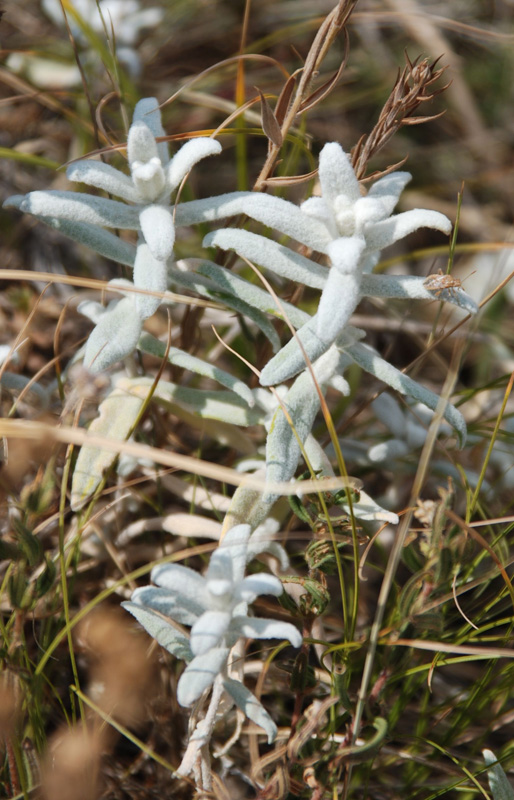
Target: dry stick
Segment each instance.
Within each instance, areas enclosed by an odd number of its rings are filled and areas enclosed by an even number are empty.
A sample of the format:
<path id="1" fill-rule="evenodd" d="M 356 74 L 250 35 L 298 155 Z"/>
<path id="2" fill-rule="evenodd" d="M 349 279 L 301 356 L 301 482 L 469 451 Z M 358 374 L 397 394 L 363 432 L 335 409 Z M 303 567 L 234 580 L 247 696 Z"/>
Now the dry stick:
<path id="1" fill-rule="evenodd" d="M 425 479 L 431 455 L 436 442 L 445 407 L 452 392 L 457 378 L 458 365 L 463 346 L 461 341 L 455 348 L 452 360 L 437 408 L 427 433 L 427 437 L 420 458 L 419 466 L 415 477 L 408 505 L 408 511 L 402 519 L 386 568 L 379 595 L 375 616 L 371 630 L 369 641 L 352 729 L 352 746 L 354 746 L 360 730 L 369 684 L 371 679 L 379 636 L 383 621 L 387 601 L 391 587 L 401 556 L 402 551 L 412 518 L 415 505 Z M 352 765 L 348 766 L 346 790 L 349 786 Z"/>
<path id="2" fill-rule="evenodd" d="M 307 92 L 328 50 L 337 36 L 344 27 L 353 10 L 357 0 L 339 0 L 338 5 L 330 12 L 321 25 L 309 50 L 295 96 L 285 116 L 281 129 L 282 139 L 285 138 L 297 115 Z M 270 177 L 281 147 L 276 144 L 271 144 L 268 155 L 254 186 L 254 191 L 264 190 L 266 182 Z"/>

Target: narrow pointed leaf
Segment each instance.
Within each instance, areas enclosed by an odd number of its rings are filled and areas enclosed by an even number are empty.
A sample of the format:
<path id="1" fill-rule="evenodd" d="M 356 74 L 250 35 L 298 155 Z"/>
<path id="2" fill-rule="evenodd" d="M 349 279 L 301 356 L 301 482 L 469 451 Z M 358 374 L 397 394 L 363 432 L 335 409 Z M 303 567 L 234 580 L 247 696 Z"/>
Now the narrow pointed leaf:
<path id="1" fill-rule="evenodd" d="M 187 661 L 191 661 L 192 657 L 188 639 L 181 634 L 160 615 L 150 609 L 129 601 L 121 602 L 122 607 L 131 613 L 148 633 L 163 647 L 170 653 L 178 658 Z"/>
<path id="2" fill-rule="evenodd" d="M 283 592 L 283 586 L 281 582 L 276 576 L 265 573 L 260 573 L 248 576 L 243 579 L 239 587 L 237 593 L 239 598 L 247 603 L 253 603 L 258 596 L 264 594 L 270 594 L 276 596 L 280 596 Z"/>
<path id="3" fill-rule="evenodd" d="M 328 270 L 303 256 L 267 238 L 244 230 L 234 229 L 220 229 L 209 234 L 204 238 L 203 245 L 207 247 L 217 246 L 224 250 L 232 250 L 256 264 L 272 271 L 281 276 L 313 288 L 323 288 L 328 275 Z"/>
<path id="4" fill-rule="evenodd" d="M 438 230 L 446 234 L 451 233 L 452 223 L 445 215 L 433 210 L 413 209 L 376 223 L 366 233 L 366 243 L 368 251 L 381 250 L 422 227 L 426 227 Z"/>
<path id="5" fill-rule="evenodd" d="M 209 156 L 219 154 L 222 150 L 221 144 L 216 140 L 211 138 L 204 137 L 193 139 L 182 146 L 172 159 L 168 168 L 167 182 L 169 190 L 172 191 L 179 186 L 183 179 L 197 162 Z"/>
<path id="6" fill-rule="evenodd" d="M 172 364 L 211 379 L 231 390 L 242 398 L 251 408 L 254 404 L 254 399 L 251 391 L 247 385 L 220 368 L 199 358 L 191 355 L 177 348 L 171 347 L 168 354 L 168 361 Z M 166 345 L 149 334 L 144 334 L 139 341 L 139 347 L 142 351 L 160 358 L 164 357 L 166 350 Z"/>
<path id="7" fill-rule="evenodd" d="M 242 581 L 246 570 L 247 554 L 248 543 L 251 535 L 251 528 L 249 524 L 242 524 L 233 526 L 225 535 L 222 540 L 219 548 L 227 552 L 232 562 L 232 576 L 234 582 Z"/>
<path id="8" fill-rule="evenodd" d="M 268 737 L 268 743 L 272 743 L 275 740 L 278 730 L 275 724 L 267 712 L 257 698 L 240 682 L 226 677 L 223 681 L 223 686 L 238 707 L 244 712 L 245 716 L 265 731 Z"/>
<path id="9" fill-rule="evenodd" d="M 242 616 L 233 618 L 231 628 L 238 631 L 241 635 L 247 638 L 262 639 L 278 639 L 287 640 L 291 643 L 293 647 L 300 647 L 302 643 L 302 636 L 295 626 L 289 623 L 276 620 Z"/>
<path id="10" fill-rule="evenodd" d="M 36 191 L 25 195 L 18 207 L 24 212 L 40 217 L 54 217 L 67 220 L 114 228 L 138 230 L 140 226 L 139 221 L 140 209 L 136 206 L 131 206 L 109 199 L 76 192 L 58 191 Z"/>
<path id="11" fill-rule="evenodd" d="M 147 586 L 138 588 L 132 593 L 131 600 L 138 605 L 146 607 L 172 619 L 182 625 L 192 626 L 206 610 L 205 605 L 200 602 L 200 598 L 187 597 L 177 591 L 166 589 L 160 587 Z"/>
<path id="12" fill-rule="evenodd" d="M 234 393 L 227 391 L 201 390 L 177 385 L 166 381 L 160 381 L 153 394 L 152 400 L 166 406 L 179 406 L 203 419 L 229 423 L 235 426 L 251 426 L 262 423 L 262 414 L 258 408 L 250 409 L 247 402 Z M 130 379 L 130 392 L 140 397 L 146 397 L 154 382 L 153 378 L 141 377 Z"/>
<path id="13" fill-rule="evenodd" d="M 215 648 L 210 650 L 206 653 L 195 657 L 188 666 L 182 675 L 179 681 L 177 691 L 177 700 L 181 706 L 187 707 L 193 704 L 214 682 L 214 681 L 224 668 L 228 658 L 229 652 L 229 648 Z"/>
<path id="14" fill-rule="evenodd" d="M 151 581 L 160 587 L 176 593 L 190 599 L 206 608 L 206 582 L 205 578 L 195 571 L 180 564 L 165 564 L 154 567 L 151 573 Z"/>
<path id="15" fill-rule="evenodd" d="M 208 610 L 195 622 L 191 630 L 190 643 L 192 652 L 196 655 L 202 655 L 219 645 L 231 622 L 231 614 L 227 611 Z"/>
<path id="16" fill-rule="evenodd" d="M 261 90 L 258 88 L 261 102 L 261 121 L 263 131 L 269 140 L 277 147 L 281 147 L 283 142 L 283 138 L 280 126 L 267 100 Z"/>
<path id="17" fill-rule="evenodd" d="M 203 261 L 197 269 L 198 273 L 208 277 L 224 290 L 231 293 L 245 301 L 249 305 L 267 314 L 271 314 L 278 318 L 282 319 L 282 314 L 274 300 L 267 291 L 249 282 L 233 272 L 208 261 Z M 280 305 L 284 308 L 288 319 L 294 327 L 299 328 L 310 319 L 309 315 L 292 304 L 282 300 Z"/>
<path id="18" fill-rule="evenodd" d="M 105 191 L 128 202 L 137 203 L 138 197 L 136 190 L 130 177 L 108 164 L 89 159 L 74 163 L 68 167 L 66 173 L 67 177 L 70 181 L 83 183 Z"/>
<path id="19" fill-rule="evenodd" d="M 484 759 L 488 767 L 487 774 L 493 800 L 514 800 L 514 790 L 505 773 L 501 765 L 492 751 L 484 748 L 483 753 Z"/>
<path id="20" fill-rule="evenodd" d="M 117 386 L 102 402 L 99 407 L 99 415 L 91 424 L 89 428 L 90 434 L 102 436 L 122 442 L 127 439 L 141 411 L 145 397 L 136 397 L 124 390 L 123 386 Z M 80 507 L 83 501 L 93 493 L 101 482 L 104 473 L 114 462 L 116 458 L 115 452 L 85 445 L 80 450 L 74 469 L 71 490 L 71 507 L 75 510 Z"/>
<path id="21" fill-rule="evenodd" d="M 470 313 L 474 314 L 478 312 L 478 305 L 460 287 L 454 287 L 437 291 L 437 295 L 427 289 L 424 282 L 428 279 L 414 276 L 379 275 L 371 274 L 363 274 L 361 281 L 361 295 L 388 298 L 435 300 L 443 300 L 454 304 Z"/>
<path id="22" fill-rule="evenodd" d="M 290 340 L 266 365 L 261 373 L 260 382 L 262 386 L 269 386 L 282 383 L 305 369 L 307 365 L 306 358 L 295 337 Z M 332 343 L 324 341 L 317 332 L 317 317 L 315 316 L 296 333 L 311 364 L 329 349 Z"/>
<path id="23" fill-rule="evenodd" d="M 440 399 L 438 395 L 423 387 L 406 375 L 402 373 L 380 357 L 373 349 L 360 343 L 356 343 L 346 348 L 346 350 L 356 363 L 366 371 L 372 374 L 380 380 L 386 383 L 402 394 L 410 396 L 427 406 L 434 411 L 437 409 Z M 466 434 L 466 423 L 460 412 L 452 404 L 446 403 L 443 416 L 457 432 L 461 446 L 465 444 Z"/>
<path id="24" fill-rule="evenodd" d="M 136 347 L 142 330 L 142 321 L 137 313 L 132 296 L 120 300 L 115 306 L 104 313 L 90 335 L 86 347 L 84 359 L 85 366 L 93 372 L 98 373 L 105 370 L 117 362 L 131 354 Z"/>

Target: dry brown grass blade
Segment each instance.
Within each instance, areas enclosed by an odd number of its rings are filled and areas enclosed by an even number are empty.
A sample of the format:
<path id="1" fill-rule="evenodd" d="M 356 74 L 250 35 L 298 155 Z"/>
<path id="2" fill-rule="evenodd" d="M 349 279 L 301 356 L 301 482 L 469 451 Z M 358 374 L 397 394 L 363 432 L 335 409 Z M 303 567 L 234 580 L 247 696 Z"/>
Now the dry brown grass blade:
<path id="1" fill-rule="evenodd" d="M 290 76 L 282 88 L 275 107 L 275 116 L 280 126 L 283 123 L 291 101 L 292 96 L 296 83 L 297 76 L 301 70 L 299 70 Z"/>
<path id="2" fill-rule="evenodd" d="M 66 444 L 85 445 L 118 453 L 125 453 L 134 457 L 149 460 L 159 464 L 235 486 L 243 485 L 264 492 L 272 491 L 277 494 L 287 496 L 299 493 L 299 486 L 288 482 L 269 484 L 264 480 L 254 476 L 240 473 L 233 469 L 200 459 L 175 453 L 158 448 L 133 442 L 122 442 L 102 436 L 92 435 L 83 429 L 67 426 L 58 426 L 27 420 L 0 419 L 0 436 L 7 438 L 53 441 Z M 321 481 L 315 480 L 302 480 L 301 493 L 318 493 L 321 488 L 324 492 L 354 487 L 354 480 L 341 478 L 325 478 Z"/>
<path id="3" fill-rule="evenodd" d="M 261 122 L 263 131 L 271 143 L 277 147 L 281 147 L 283 140 L 281 129 L 278 121 L 265 96 L 261 90 L 257 87 L 255 87 L 259 93 L 261 104 Z"/>
<path id="4" fill-rule="evenodd" d="M 406 30 L 411 38 L 419 43 L 424 50 L 430 52 L 434 58 L 437 54 L 444 53 L 445 62 L 450 66 L 452 83 L 448 90 L 448 96 L 457 113 L 458 122 L 465 131 L 469 139 L 469 146 L 474 149 L 481 162 L 485 159 L 495 164 L 497 148 L 485 126 L 477 104 L 467 82 L 462 73 L 461 60 L 454 51 L 449 41 L 441 32 L 437 19 L 429 13 L 424 13 L 420 5 L 414 0 L 387 0 L 387 5 L 398 13 L 398 21 Z"/>
<path id="5" fill-rule="evenodd" d="M 437 641 L 413 639 L 397 639 L 393 638 L 380 641 L 381 645 L 394 646 L 402 646 L 439 653 L 448 653 L 448 654 L 476 656 L 486 659 L 499 658 L 514 658 L 514 649 L 494 647 L 481 647 L 469 645 L 463 645 L 447 644 L 443 642 Z"/>
<path id="6" fill-rule="evenodd" d="M 309 181 L 315 178 L 319 172 L 317 168 L 307 174 L 289 177 L 287 176 L 273 177 L 263 181 L 264 185 L 273 186 L 285 186 L 298 185 Z"/>
<path id="7" fill-rule="evenodd" d="M 128 292 L 153 296 L 190 306 L 199 306 L 207 308 L 222 309 L 221 305 L 198 298 L 193 298 L 168 291 L 164 293 L 148 290 L 133 286 L 125 285 L 119 288 L 103 280 L 43 272 L 8 269 L 0 269 L 0 280 L 20 280 L 25 281 L 40 280 L 85 288 L 97 290 L 103 292 L 112 292 L 116 294 Z"/>
<path id="8" fill-rule="evenodd" d="M 441 77 L 446 67 L 436 69 L 438 59 L 432 63 L 427 60 L 411 62 L 406 52 L 406 65 L 398 74 L 395 84 L 380 113 L 378 121 L 368 136 L 362 136 L 352 152 L 352 162 L 357 178 L 361 181 L 365 176 L 368 163 L 402 126 L 423 123 L 441 115 L 417 117 L 413 116 L 421 104 L 429 101 L 446 89 L 447 85 L 436 90 L 429 88 Z M 386 174 L 396 168 L 396 165 L 383 172 Z"/>

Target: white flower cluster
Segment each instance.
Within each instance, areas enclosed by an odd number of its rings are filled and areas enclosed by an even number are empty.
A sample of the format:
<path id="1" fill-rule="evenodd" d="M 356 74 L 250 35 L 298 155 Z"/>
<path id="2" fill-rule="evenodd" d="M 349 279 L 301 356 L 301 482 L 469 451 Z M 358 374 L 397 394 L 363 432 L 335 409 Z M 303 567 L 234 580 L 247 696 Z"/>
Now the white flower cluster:
<path id="1" fill-rule="evenodd" d="M 310 431 L 320 407 L 319 391 L 330 385 L 347 395 L 349 388 L 342 371 L 353 362 L 399 391 L 435 410 L 439 401 L 438 397 L 399 371 L 360 341 L 365 334 L 348 324 L 362 296 L 433 300 L 434 296 L 421 277 L 370 274 L 379 259 L 381 250 L 422 227 L 434 228 L 448 234 L 451 230 L 451 221 L 438 211 L 417 209 L 393 215 L 399 196 L 411 176 L 405 172 L 391 173 L 380 179 L 364 195 L 349 159 L 338 143 L 328 143 L 321 152 L 319 162 L 320 197 L 311 197 L 299 207 L 287 201 L 264 194 L 230 199 L 232 211 L 246 214 L 328 258 L 329 268 L 265 237 L 244 230 L 222 229 L 213 232 L 204 239 L 204 244 L 234 250 L 240 255 L 287 278 L 322 291 L 317 310 L 313 316 L 295 314 L 289 319 L 299 331 L 263 368 L 260 378 L 262 386 L 275 385 L 301 373 L 283 399 L 287 415 L 279 408 L 274 417 L 267 440 L 267 478 L 272 491 L 272 483 L 290 480 L 294 476 L 301 454 L 300 443 L 311 446 Z M 438 298 L 454 303 L 473 314 L 477 306 L 461 289 L 437 291 Z M 457 431 L 461 442 L 465 440 L 466 426 L 461 413 L 447 403 L 443 415 Z M 307 359 L 312 365 L 312 374 L 307 368 Z M 214 218 L 211 211 L 204 218 Z"/>
<path id="2" fill-rule="evenodd" d="M 168 282 L 167 271 L 175 240 L 174 214 L 170 198 L 195 164 L 204 158 L 221 152 L 221 144 L 212 138 L 200 138 L 188 141 L 170 160 L 167 143 L 155 139 L 165 136 L 157 99 L 147 98 L 137 103 L 128 136 L 127 147 L 130 176 L 103 162 L 87 159 L 71 165 L 66 172 L 70 180 L 84 183 L 123 199 L 125 203 L 84 193 L 60 191 L 33 192 L 23 197 L 16 196 L 9 199 L 5 205 L 17 207 L 42 219 L 70 236 L 109 257 L 133 267 L 133 284 L 127 288 L 140 289 L 142 293 L 131 292 L 102 313 L 86 345 L 85 365 L 95 372 L 100 372 L 133 351 L 140 337 L 144 320 L 154 314 L 161 302 L 159 295 L 167 289 Z M 106 231 L 105 227 L 138 231 L 137 249 Z"/>
<path id="3" fill-rule="evenodd" d="M 241 682 L 231 678 L 231 651 L 242 637 L 253 639 L 286 639 L 295 647 L 300 647 L 302 640 L 301 634 L 292 624 L 269 619 L 249 616 L 248 607 L 259 595 L 268 594 L 279 596 L 283 590 L 280 580 L 272 575 L 263 573 L 245 576 L 251 530 L 249 525 L 237 525 L 227 532 L 220 546 L 212 554 L 205 577 L 182 565 L 170 564 L 155 567 L 150 575 L 156 587 L 144 587 L 134 590 L 131 601 L 123 604 L 158 642 L 170 652 L 189 663 L 179 681 L 177 697 L 181 705 L 190 706 L 219 679 L 232 700 L 255 722 L 265 729 L 271 741 L 275 736 L 277 728 L 258 701 Z M 192 628 L 189 637 L 178 631 L 172 622 Z"/>

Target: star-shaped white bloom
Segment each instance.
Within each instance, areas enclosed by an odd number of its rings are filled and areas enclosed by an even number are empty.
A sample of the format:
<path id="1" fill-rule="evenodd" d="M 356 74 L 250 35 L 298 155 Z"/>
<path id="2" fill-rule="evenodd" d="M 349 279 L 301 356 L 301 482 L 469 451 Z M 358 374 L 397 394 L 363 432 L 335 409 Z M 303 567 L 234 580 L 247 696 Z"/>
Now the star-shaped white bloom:
<path id="1" fill-rule="evenodd" d="M 179 681 L 177 698 L 182 706 L 189 706 L 211 687 L 218 674 L 228 679 L 227 666 L 231 649 L 241 637 L 256 639 L 276 638 L 289 640 L 293 646 L 300 647 L 302 639 L 301 634 L 292 624 L 248 615 L 248 606 L 261 594 L 281 595 L 283 590 L 282 584 L 277 577 L 264 573 L 245 576 L 251 530 L 249 525 L 234 526 L 225 536 L 219 548 L 213 551 L 205 577 L 180 564 L 169 564 L 155 567 L 150 576 L 157 587 L 142 587 L 133 593 L 131 602 L 123 604 L 161 644 L 175 654 L 180 648 L 180 655 L 190 662 Z M 191 628 L 189 641 L 164 620 L 165 617 Z M 225 687 L 237 704 L 231 681 Z M 190 653 L 184 655 L 186 647 Z"/>
<path id="2" fill-rule="evenodd" d="M 212 138 L 197 138 L 187 142 L 170 160 L 167 143 L 155 140 L 165 136 L 156 97 L 140 100 L 135 107 L 133 121 L 128 134 L 127 148 L 130 176 L 101 161 L 86 159 L 70 165 L 66 174 L 70 180 L 84 183 L 123 199 L 126 203 L 83 193 L 64 191 L 38 191 L 9 198 L 5 205 L 17 207 L 46 221 L 64 222 L 63 229 L 65 233 L 104 253 L 110 241 L 114 252 L 116 245 L 106 236 L 91 229 L 96 227 L 138 230 L 148 246 L 150 254 L 156 261 L 165 262 L 172 254 L 175 237 L 175 228 L 170 196 L 178 187 L 195 164 L 203 158 L 221 152 L 221 144 Z M 121 263 L 130 263 L 130 256 L 122 244 Z"/>
<path id="3" fill-rule="evenodd" d="M 175 238 L 174 210 L 170 199 L 195 164 L 202 159 L 222 151 L 219 142 L 210 138 L 200 138 L 189 141 L 170 159 L 167 143 L 156 140 L 165 136 L 157 98 L 146 98 L 137 103 L 127 141 L 127 151 L 130 175 L 100 161 L 87 159 L 71 164 L 67 171 L 69 180 L 84 183 L 120 198 L 125 202 L 78 192 L 62 191 L 40 191 L 10 198 L 5 205 L 17 207 L 40 218 L 72 237 L 108 257 L 133 267 L 133 287 L 158 294 L 133 293 L 105 312 L 91 336 L 86 349 L 85 364 L 94 371 L 100 371 L 131 352 L 139 339 L 143 321 L 155 313 L 161 302 L 159 295 L 166 291 L 168 283 L 168 262 L 172 255 Z M 104 229 L 109 228 L 132 229 L 140 233 L 136 248 Z"/>
<path id="4" fill-rule="evenodd" d="M 294 338 L 266 365 L 261 374 L 261 385 L 266 386 L 283 382 L 305 368 L 305 354 L 313 363 L 335 343 L 341 346 L 341 334 L 350 333 L 349 321 L 361 297 L 370 296 L 433 300 L 434 296 L 424 284 L 424 279 L 413 276 L 369 275 L 377 262 L 381 250 L 422 227 L 434 228 L 448 234 L 451 229 L 451 220 L 437 211 L 416 209 L 394 215 L 393 211 L 410 176 L 407 172 L 392 173 L 381 178 L 364 195 L 348 157 L 338 143 L 329 143 L 321 150 L 319 161 L 321 196 L 311 197 L 300 206 L 270 195 L 226 195 L 223 204 L 220 196 L 218 206 L 208 208 L 203 201 L 183 204 L 179 215 L 190 220 L 215 219 L 227 213 L 243 213 L 328 257 L 329 269 L 293 250 L 249 231 L 222 228 L 207 235 L 203 244 L 234 250 L 240 255 L 287 278 L 322 291 L 316 315 L 299 328 L 297 335 L 302 348 Z M 477 306 L 462 291 L 440 292 L 440 298 L 460 306 L 473 313 Z"/>

